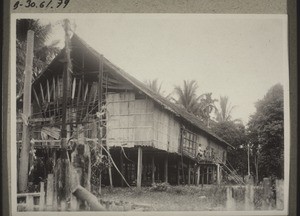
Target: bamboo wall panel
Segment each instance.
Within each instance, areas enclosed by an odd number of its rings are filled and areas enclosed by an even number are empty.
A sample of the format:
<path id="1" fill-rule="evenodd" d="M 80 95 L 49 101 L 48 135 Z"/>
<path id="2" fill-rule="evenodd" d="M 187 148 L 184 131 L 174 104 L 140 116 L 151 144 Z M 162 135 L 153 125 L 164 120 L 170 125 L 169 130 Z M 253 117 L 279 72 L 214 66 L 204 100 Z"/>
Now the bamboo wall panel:
<path id="1" fill-rule="evenodd" d="M 134 123 L 134 116 L 130 115 L 130 110 L 134 109 L 134 99 L 135 97 L 133 93 L 126 93 L 114 94 L 112 93 L 107 95 L 107 144 L 110 146 L 118 146 L 126 144 L 126 147 L 133 147 L 135 143 L 134 134 L 133 121 Z"/>
<path id="2" fill-rule="evenodd" d="M 215 159 L 218 163 L 219 162 L 225 163 L 226 161 L 226 150 L 225 148 L 221 146 L 216 144 L 215 142 L 211 141 L 210 142 L 211 149 L 212 148 L 214 149 Z"/>
<path id="3" fill-rule="evenodd" d="M 171 152 L 178 152 L 179 150 L 180 136 L 180 123 L 175 120 L 174 116 L 162 110 L 155 106 L 154 111 L 153 119 L 154 139 L 154 144 L 157 148 Z"/>
<path id="4" fill-rule="evenodd" d="M 171 115 L 155 107 L 153 101 L 146 99 L 135 99 L 134 93 L 122 93 L 114 94 L 108 94 L 107 103 L 107 112 L 108 116 L 107 129 L 107 138 L 109 146 L 119 146 L 126 143 L 126 147 L 132 147 L 140 145 L 145 146 L 151 146 L 163 150 L 174 152 L 178 152 L 180 130 L 180 126 Z"/>

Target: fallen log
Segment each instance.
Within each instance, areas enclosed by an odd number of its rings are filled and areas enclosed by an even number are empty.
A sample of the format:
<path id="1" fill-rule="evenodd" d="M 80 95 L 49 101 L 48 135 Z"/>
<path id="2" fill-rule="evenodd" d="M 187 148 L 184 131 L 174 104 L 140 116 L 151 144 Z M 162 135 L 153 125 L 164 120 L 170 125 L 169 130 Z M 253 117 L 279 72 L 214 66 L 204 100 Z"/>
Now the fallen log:
<path id="1" fill-rule="evenodd" d="M 79 184 L 73 193 L 75 197 L 82 201 L 86 201 L 90 207 L 91 210 L 94 211 L 104 211 L 106 210 L 104 206 L 101 205 L 98 201 L 97 197 L 90 192 L 81 186 Z"/>
<path id="2" fill-rule="evenodd" d="M 71 191 L 76 198 L 84 202 L 88 202 L 87 203 L 92 211 L 105 211 L 106 209 L 103 205 L 99 203 L 98 198 L 89 191 L 80 185 L 78 175 L 73 166 L 71 166 L 71 187 Z"/>

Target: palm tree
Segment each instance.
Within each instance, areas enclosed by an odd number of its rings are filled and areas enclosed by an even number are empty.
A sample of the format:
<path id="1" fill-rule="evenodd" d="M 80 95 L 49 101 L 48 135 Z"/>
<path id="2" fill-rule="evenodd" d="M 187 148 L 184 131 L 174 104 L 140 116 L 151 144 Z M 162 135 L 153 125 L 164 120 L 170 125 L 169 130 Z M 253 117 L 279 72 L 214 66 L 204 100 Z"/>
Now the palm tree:
<path id="1" fill-rule="evenodd" d="M 171 99 L 171 97 L 172 93 L 171 93 L 167 95 L 165 95 L 165 91 L 162 91 L 162 82 L 159 83 L 159 81 L 157 78 L 153 80 L 148 80 L 144 81 L 144 82 L 148 88 L 149 88 L 154 92 L 164 97 L 169 100 Z"/>
<path id="2" fill-rule="evenodd" d="M 35 79 L 38 74 L 45 69 L 45 68 L 51 61 L 59 51 L 57 45 L 60 41 L 53 41 L 50 45 L 46 45 L 46 43 L 52 33 L 52 29 L 51 24 L 46 25 L 42 25 L 39 20 L 29 19 L 18 19 L 16 25 L 16 46 L 17 56 L 16 62 L 17 68 L 17 94 L 22 93 L 23 85 L 24 74 L 23 74 L 25 66 L 26 50 L 27 30 L 33 30 L 35 34 L 34 41 L 34 48 L 33 71 L 33 79 Z"/>
<path id="3" fill-rule="evenodd" d="M 231 121 L 237 124 L 238 125 L 243 125 L 243 123 L 241 119 L 233 119 L 232 121 L 232 114 L 231 116 L 233 109 L 237 106 L 232 106 L 230 102 L 229 101 L 229 97 L 227 96 L 220 96 L 219 107 L 219 109 L 215 111 L 216 115 L 216 119 L 218 122 L 222 122 Z"/>
<path id="4" fill-rule="evenodd" d="M 199 113 L 199 97 L 198 97 L 196 92 L 198 88 L 198 85 L 196 81 L 194 80 L 184 80 L 183 87 L 177 86 L 175 86 L 174 91 L 174 92 L 178 97 L 178 99 L 173 99 L 175 102 L 177 104 L 184 108 L 189 112 L 195 114 L 193 115 L 198 115 Z"/>
<path id="5" fill-rule="evenodd" d="M 235 107 L 236 106 L 232 106 L 230 102 L 229 104 L 229 97 L 227 96 L 220 96 L 220 99 L 219 104 L 220 108 L 216 113 L 216 118 L 218 122 L 230 121 L 232 117 L 231 115 L 232 111 Z"/>
<path id="6" fill-rule="evenodd" d="M 217 111 L 217 107 L 215 106 L 215 102 L 219 101 L 217 99 L 212 99 L 212 93 L 204 93 L 206 94 L 202 94 L 199 98 L 200 98 L 200 105 L 199 114 L 206 123 L 209 128 L 210 124 L 210 119 L 211 121 L 210 115 L 213 110 Z"/>
<path id="7" fill-rule="evenodd" d="M 158 94 L 162 94 L 161 90 L 162 84 L 162 82 L 159 83 L 157 78 L 153 80 L 146 80 L 145 83 L 152 91 Z"/>

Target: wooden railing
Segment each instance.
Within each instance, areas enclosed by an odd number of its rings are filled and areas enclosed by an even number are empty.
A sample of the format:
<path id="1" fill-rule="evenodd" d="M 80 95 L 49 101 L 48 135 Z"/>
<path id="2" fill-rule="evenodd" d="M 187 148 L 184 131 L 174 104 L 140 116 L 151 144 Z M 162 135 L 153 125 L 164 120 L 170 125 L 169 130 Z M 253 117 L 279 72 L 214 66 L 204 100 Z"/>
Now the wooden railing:
<path id="1" fill-rule="evenodd" d="M 17 210 L 20 211 L 43 211 L 44 209 L 45 203 L 45 199 L 44 182 L 41 182 L 40 185 L 40 192 L 34 193 L 21 193 L 17 194 Z M 38 201 L 37 203 L 36 205 L 36 201 Z"/>

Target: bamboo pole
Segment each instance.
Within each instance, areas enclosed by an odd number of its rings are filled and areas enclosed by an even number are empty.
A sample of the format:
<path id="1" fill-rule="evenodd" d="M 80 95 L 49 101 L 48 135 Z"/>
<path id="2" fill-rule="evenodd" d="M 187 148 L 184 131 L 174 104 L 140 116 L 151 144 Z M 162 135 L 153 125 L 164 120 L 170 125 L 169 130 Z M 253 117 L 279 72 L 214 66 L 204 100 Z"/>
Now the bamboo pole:
<path id="1" fill-rule="evenodd" d="M 99 66 L 98 83 L 98 112 L 101 113 L 102 101 L 102 88 L 103 70 L 103 56 L 101 55 L 99 59 Z M 102 146 L 103 148 L 102 139 L 101 127 L 102 125 L 102 115 L 100 115 L 99 119 L 98 128 L 97 126 L 98 133 L 97 131 L 98 139 L 98 147 L 100 150 L 100 163 L 102 160 Z M 98 191 L 100 195 L 101 193 L 102 175 L 100 171 L 99 178 L 99 187 Z M 86 90 L 85 93 L 84 99 L 85 101 L 86 94 Z"/>
<path id="2" fill-rule="evenodd" d="M 23 114 L 26 119 L 27 122 L 23 122 L 22 145 L 22 147 L 20 155 L 20 167 L 18 183 L 19 188 L 19 192 L 25 192 L 27 188 L 28 180 L 28 165 L 29 161 L 30 139 L 30 133 L 28 125 L 28 118 L 30 117 L 31 113 L 31 92 L 32 72 L 33 58 L 34 36 L 34 32 L 30 30 L 27 33 L 27 48 L 26 55 L 25 74 L 24 87 L 23 110 Z"/>

